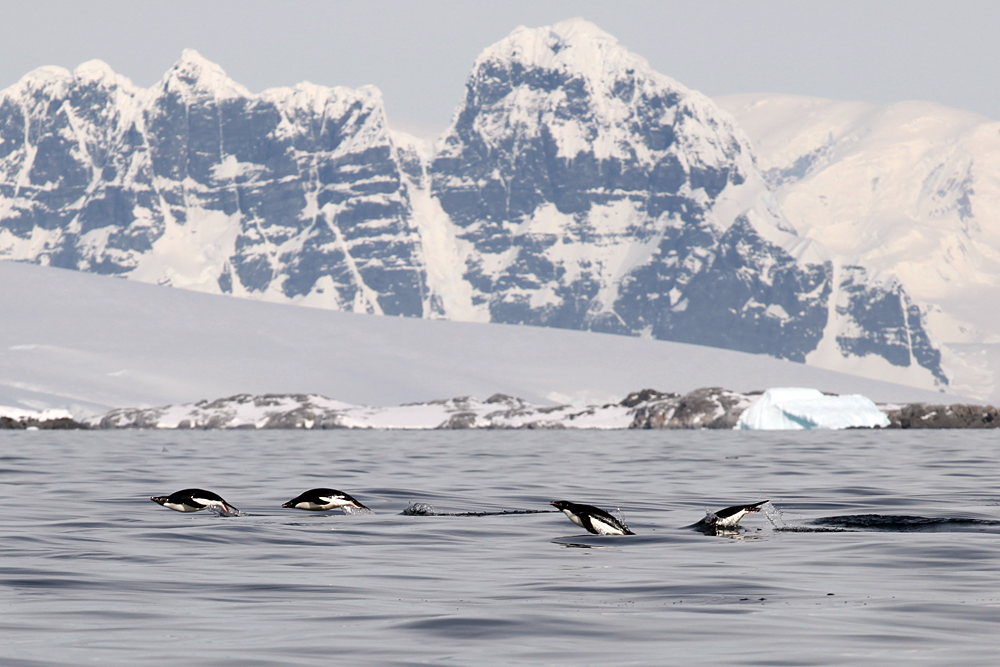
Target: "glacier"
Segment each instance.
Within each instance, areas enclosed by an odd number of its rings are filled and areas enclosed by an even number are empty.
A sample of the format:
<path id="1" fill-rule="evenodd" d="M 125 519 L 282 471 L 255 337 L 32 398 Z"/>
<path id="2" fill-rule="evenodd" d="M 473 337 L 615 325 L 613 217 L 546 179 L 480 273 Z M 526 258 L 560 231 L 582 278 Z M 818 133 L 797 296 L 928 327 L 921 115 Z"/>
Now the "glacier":
<path id="1" fill-rule="evenodd" d="M 817 240 L 840 257 L 847 258 L 895 281 L 925 313 L 925 330 L 941 353 L 952 391 L 993 401 L 1000 399 L 1000 310 L 982 305 L 995 300 L 1000 280 L 1000 180 L 1000 122 L 972 113 L 928 102 L 908 101 L 883 106 L 793 95 L 745 94 L 715 98 L 720 107 L 730 112 L 751 138 L 760 167 L 785 215 L 801 236 Z M 830 366 L 846 361 L 830 355 Z M 827 363 L 813 357 L 809 363 Z"/>
<path id="2" fill-rule="evenodd" d="M 844 261 L 821 242 L 798 233 L 786 216 L 744 130 L 715 102 L 656 71 L 595 25 L 575 19 L 539 28 L 519 28 L 483 52 L 475 63 L 451 125 L 433 146 L 390 129 L 377 88 L 330 88 L 309 83 L 251 93 L 194 51 L 186 51 L 158 84 L 143 90 L 96 60 L 71 70 L 41 67 L 0 93 L 0 257 L 212 293 L 354 313 L 565 328 L 714 346 L 825 366 L 929 389 L 949 387 L 949 368 L 927 326 L 928 313 L 893 275 L 870 270 L 864 261 Z"/>

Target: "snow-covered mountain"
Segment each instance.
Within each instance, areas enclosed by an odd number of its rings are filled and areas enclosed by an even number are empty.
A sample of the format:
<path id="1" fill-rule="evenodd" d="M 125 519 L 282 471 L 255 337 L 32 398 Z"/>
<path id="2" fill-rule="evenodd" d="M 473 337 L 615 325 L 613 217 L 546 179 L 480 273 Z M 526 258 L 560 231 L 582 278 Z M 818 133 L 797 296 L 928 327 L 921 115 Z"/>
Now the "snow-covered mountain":
<path id="1" fill-rule="evenodd" d="M 948 383 L 938 348 L 926 333 L 925 314 L 891 273 L 871 273 L 864 262 L 843 262 L 820 243 L 799 235 L 783 217 L 741 128 L 709 99 L 660 74 L 591 23 L 577 19 L 538 29 L 519 28 L 478 57 L 451 126 L 433 149 L 388 129 L 379 91 L 301 85 L 253 94 L 227 78 L 222 70 L 190 50 L 152 89 L 139 89 L 101 63 L 90 62 L 73 71 L 43 67 L 0 94 L 0 257 L 120 276 L 203 291 L 366 313 L 538 325 L 635 335 L 762 353 L 929 388 Z"/>
<path id="2" fill-rule="evenodd" d="M 875 271 L 895 276 L 911 297 L 928 306 L 928 331 L 942 348 L 955 391 L 983 398 L 996 397 L 1000 368 L 1000 311 L 983 305 L 995 302 L 1000 280 L 1000 123 L 978 115 L 925 102 L 905 102 L 885 106 L 785 95 L 735 95 L 715 100 L 733 115 L 753 140 L 758 162 L 790 222 L 802 236 L 819 241 L 838 256 L 852 259 Z"/>
<path id="3" fill-rule="evenodd" d="M 480 55 L 468 83 L 466 97 L 441 142 L 433 166 L 433 195 L 451 219 L 476 306 L 489 307 L 490 320 L 643 335 L 767 354 L 836 368 L 852 357 L 855 371 L 928 385 L 945 381 L 938 353 L 923 331 L 923 315 L 891 277 L 870 277 L 860 264 L 843 266 L 820 246 L 798 236 L 783 219 L 756 166 L 749 141 L 735 123 L 709 99 L 660 74 L 590 23 L 576 20 L 534 30 L 521 28 Z"/>
<path id="4" fill-rule="evenodd" d="M 157 86 L 141 90 L 100 62 L 86 63 L 72 73 L 58 68 L 37 69 L 0 95 L 0 217 L 0 253 L 6 258 L 103 273 L 198 290 L 292 301 L 351 311 L 420 316 L 425 312 L 423 264 L 394 152 L 387 129 L 380 93 L 370 86 L 356 90 L 302 84 L 253 95 L 226 77 L 222 69 L 188 50 Z"/>

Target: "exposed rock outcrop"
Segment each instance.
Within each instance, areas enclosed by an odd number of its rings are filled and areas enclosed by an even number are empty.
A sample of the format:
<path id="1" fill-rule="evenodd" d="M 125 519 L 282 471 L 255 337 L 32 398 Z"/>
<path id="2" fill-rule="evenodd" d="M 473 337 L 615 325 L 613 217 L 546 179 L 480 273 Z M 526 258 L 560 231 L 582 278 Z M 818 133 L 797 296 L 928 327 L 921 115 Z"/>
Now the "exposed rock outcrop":
<path id="1" fill-rule="evenodd" d="M 731 429 L 735 427 L 740 415 L 750 404 L 756 394 L 742 394 L 717 387 L 697 389 L 682 396 L 675 394 L 662 394 L 653 390 L 645 390 L 630 395 L 621 403 L 632 402 L 647 391 L 650 398 L 646 401 L 634 405 L 634 418 L 628 428 L 649 429 Z"/>
<path id="2" fill-rule="evenodd" d="M 51 419 L 23 418 L 19 418 L 4 416 L 0 416 L 0 430 L 19 430 L 34 429 L 45 430 L 68 429 L 85 429 L 89 427 L 85 424 L 68 417 L 63 417 Z"/>
<path id="3" fill-rule="evenodd" d="M 1000 428 L 1000 410 L 996 407 L 988 405 L 960 404 L 945 405 L 938 404 L 914 403 L 901 405 L 884 405 L 880 406 L 890 419 L 890 428 L 908 429 L 912 428 L 933 429 L 968 428 Z"/>

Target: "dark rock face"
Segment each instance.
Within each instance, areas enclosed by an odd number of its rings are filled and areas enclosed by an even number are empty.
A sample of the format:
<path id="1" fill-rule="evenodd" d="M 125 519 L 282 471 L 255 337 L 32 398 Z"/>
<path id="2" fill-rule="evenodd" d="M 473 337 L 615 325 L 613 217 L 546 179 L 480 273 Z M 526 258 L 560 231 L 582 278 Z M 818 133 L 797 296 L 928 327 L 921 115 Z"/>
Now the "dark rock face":
<path id="1" fill-rule="evenodd" d="M 801 362 L 819 344 L 827 318 L 827 303 L 831 290 L 830 264 L 799 265 L 781 248 L 764 240 L 743 216 L 717 239 L 712 240 L 706 245 L 687 245 L 682 234 L 676 238 L 664 237 L 658 256 L 623 279 L 615 309 L 620 322 L 632 322 L 631 332 L 649 330 L 655 338 L 767 354 Z M 669 294 L 680 293 L 669 308 L 659 299 L 650 298 L 651 294 Z M 606 319 L 608 332 L 627 333 Z"/>
<path id="2" fill-rule="evenodd" d="M 648 388 L 629 393 L 619 404 L 625 407 L 633 408 L 645 403 L 653 401 L 660 401 L 680 398 L 681 395 L 671 392 L 660 392 L 656 390 Z"/>
<path id="3" fill-rule="evenodd" d="M 41 263 L 193 289 L 366 313 L 485 320 L 643 336 L 733 349 L 803 362 L 830 335 L 827 366 L 843 357 L 881 357 L 898 366 L 923 368 L 940 384 L 948 384 L 939 353 L 926 333 L 923 314 L 898 285 L 873 282 L 862 267 L 837 267 L 817 245 L 800 238 L 783 222 L 741 130 L 708 99 L 658 73 L 591 24 L 576 20 L 537 30 L 520 29 L 484 52 L 473 68 L 462 103 L 433 160 L 390 136 L 378 90 L 301 85 L 252 95 L 194 52 L 187 52 L 156 86 L 143 91 L 96 62 L 70 72 L 53 68 L 36 71 L 0 94 L 0 258 Z"/>
<path id="4" fill-rule="evenodd" d="M 794 234 L 774 208 L 745 136 L 710 101 L 653 71 L 599 30 L 584 22 L 566 22 L 550 29 L 518 30 L 482 54 L 474 67 L 463 102 L 431 168 L 432 192 L 472 250 L 465 256 L 466 279 L 473 288 L 473 303 L 488 310 L 490 321 L 589 330 L 695 343 L 775 356 L 801 362 L 820 345 L 832 310 L 840 322 L 839 353 L 848 356 L 883 355 L 896 365 L 922 365 L 941 383 L 947 384 L 938 353 L 929 342 L 920 312 L 898 288 L 889 292 L 870 284 L 863 268 L 853 267 L 846 282 L 836 283 L 833 263 L 820 251 L 802 250 L 809 244 Z M 878 318 L 894 298 L 904 304 L 902 322 L 885 327 Z M 850 290 L 845 309 L 829 308 L 843 289 Z"/>
<path id="5" fill-rule="evenodd" d="M 0 255 L 57 266 L 245 296 L 268 295 L 291 300 L 309 295 L 322 306 L 372 313 L 423 316 L 427 289 L 419 245 L 378 93 L 373 89 L 329 89 L 307 84 L 254 96 L 229 80 L 219 68 L 189 51 L 157 86 L 145 92 L 105 70 L 51 71 L 32 74 L 0 98 L 0 125 L 4 132 L 0 152 L 0 192 L 13 203 L 0 223 L 12 236 Z M 39 230 L 45 243 L 30 256 L 17 255 Z"/>
<path id="6" fill-rule="evenodd" d="M 997 407 L 986 405 L 956 404 L 948 405 L 937 405 L 920 403 L 897 406 L 880 406 L 890 419 L 890 428 L 921 428 L 934 429 L 957 428 L 1000 428 L 1000 411 Z"/>
<path id="7" fill-rule="evenodd" d="M 898 283 L 894 282 L 886 286 L 868 284 L 865 270 L 858 266 L 843 267 L 845 275 L 841 284 L 841 293 L 844 298 L 837 306 L 838 314 L 856 323 L 850 335 L 837 335 L 838 346 L 846 353 L 857 356 L 872 354 L 883 357 L 893 365 L 905 367 L 915 363 L 932 371 L 942 384 L 947 384 L 947 379 L 941 368 L 941 352 L 933 346 L 924 327 L 922 314 Z"/>
<path id="8" fill-rule="evenodd" d="M 652 395 L 646 402 L 634 405 L 634 419 L 628 428 L 643 429 L 734 429 L 742 413 L 753 400 L 750 396 L 716 387 L 698 389 L 681 396 L 674 394 L 664 394 Z"/>
<path id="9" fill-rule="evenodd" d="M 34 428 L 41 430 L 62 430 L 85 429 L 90 428 L 85 424 L 77 421 L 73 419 L 64 417 L 53 419 L 15 418 L 4 416 L 0 416 L 0 430 L 24 430 Z"/>

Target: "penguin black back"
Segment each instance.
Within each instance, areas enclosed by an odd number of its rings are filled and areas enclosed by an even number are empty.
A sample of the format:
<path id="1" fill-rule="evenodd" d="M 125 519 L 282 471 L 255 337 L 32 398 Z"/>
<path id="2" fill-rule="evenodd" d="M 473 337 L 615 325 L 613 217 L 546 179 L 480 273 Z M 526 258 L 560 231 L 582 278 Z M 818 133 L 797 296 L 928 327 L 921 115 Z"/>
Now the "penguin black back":
<path id="1" fill-rule="evenodd" d="M 718 531 L 732 531 L 738 528 L 739 522 L 746 514 L 760 512 L 762 507 L 770 501 L 766 500 L 751 504 L 730 506 L 711 513 L 691 527 L 711 533 Z"/>
<path id="2" fill-rule="evenodd" d="M 178 491 L 166 496 L 152 496 L 150 500 L 170 509 L 185 513 L 201 511 L 210 507 L 217 507 L 230 514 L 238 514 L 239 510 L 230 504 L 216 493 L 202 489 L 190 488 Z"/>
<path id="3" fill-rule="evenodd" d="M 635 535 L 628 527 L 618 519 L 604 510 L 594 506 L 560 500 L 549 503 L 560 510 L 574 523 L 592 533 L 602 535 Z"/>
<path id="4" fill-rule="evenodd" d="M 370 511 L 370 509 L 347 493 L 338 490 L 327 488 L 317 488 L 304 492 L 293 499 L 282 504 L 282 508 L 293 508 L 314 511 L 320 511 L 338 508 L 353 507 L 359 509 Z"/>

